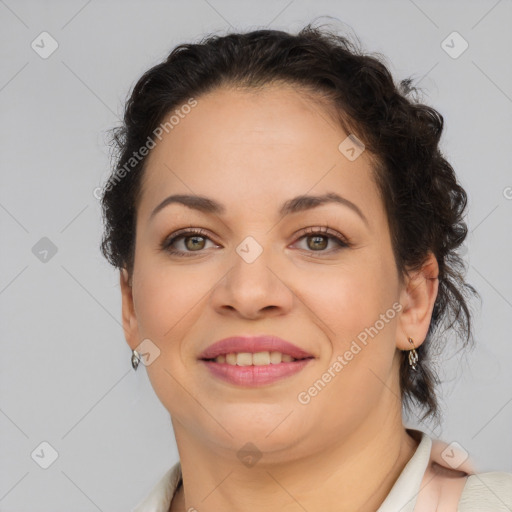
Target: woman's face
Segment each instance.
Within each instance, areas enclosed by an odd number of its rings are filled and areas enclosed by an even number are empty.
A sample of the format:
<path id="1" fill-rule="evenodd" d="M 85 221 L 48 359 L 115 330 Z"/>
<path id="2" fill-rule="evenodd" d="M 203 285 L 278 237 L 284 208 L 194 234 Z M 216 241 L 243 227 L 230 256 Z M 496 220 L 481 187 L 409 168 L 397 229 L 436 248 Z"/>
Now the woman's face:
<path id="1" fill-rule="evenodd" d="M 258 92 L 221 89 L 197 98 L 197 105 L 187 110 L 149 153 L 137 215 L 135 261 L 131 288 L 122 279 L 124 332 L 132 350 L 144 340 L 150 340 L 147 371 L 155 392 L 172 417 L 177 437 L 189 436 L 219 452 L 237 450 L 249 441 L 268 455 L 295 457 L 320 450 L 365 425 L 380 429 L 393 411 L 400 411 L 397 347 L 408 350 L 407 337 L 420 334 L 404 330 L 403 292 L 396 269 L 385 210 L 372 176 L 367 153 L 354 145 L 320 106 L 288 86 L 272 86 Z M 213 375 L 199 356 L 212 343 L 229 336 L 277 335 L 314 356 L 299 372 L 273 382 L 250 387 L 230 382 Z M 151 214 L 169 195 L 199 195 L 221 205 L 223 212 L 211 213 L 173 202 Z M 315 207 L 297 208 L 281 216 L 281 209 L 297 196 L 336 194 L 346 202 L 326 202 Z M 205 233 L 177 239 L 168 249 L 160 247 L 165 240 L 182 228 L 202 229 Z M 350 242 L 346 247 L 335 241 L 335 231 Z M 307 234 L 327 225 L 332 232 Z M 421 323 L 425 335 L 430 315 Z"/>

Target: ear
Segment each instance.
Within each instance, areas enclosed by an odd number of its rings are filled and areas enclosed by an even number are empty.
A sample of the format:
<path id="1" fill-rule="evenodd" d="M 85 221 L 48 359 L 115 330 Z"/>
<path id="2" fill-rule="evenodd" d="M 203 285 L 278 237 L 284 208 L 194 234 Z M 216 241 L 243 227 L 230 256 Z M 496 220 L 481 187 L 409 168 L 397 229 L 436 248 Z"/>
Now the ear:
<path id="1" fill-rule="evenodd" d="M 130 278 L 126 269 L 122 268 L 120 272 L 120 284 L 122 299 L 122 318 L 123 328 L 126 340 L 132 351 L 140 344 L 137 319 L 135 313 L 132 289 L 132 283 Z"/>
<path id="2" fill-rule="evenodd" d="M 428 257 L 420 270 L 408 275 L 406 279 L 406 284 L 400 295 L 400 303 L 404 306 L 399 318 L 399 335 L 397 341 L 397 347 L 402 350 L 410 350 L 412 347 L 408 340 L 409 337 L 413 339 L 414 345 L 416 348 L 424 342 L 429 328 L 434 304 L 437 296 L 439 280 L 438 279 L 439 269 L 437 260 L 431 251 Z"/>

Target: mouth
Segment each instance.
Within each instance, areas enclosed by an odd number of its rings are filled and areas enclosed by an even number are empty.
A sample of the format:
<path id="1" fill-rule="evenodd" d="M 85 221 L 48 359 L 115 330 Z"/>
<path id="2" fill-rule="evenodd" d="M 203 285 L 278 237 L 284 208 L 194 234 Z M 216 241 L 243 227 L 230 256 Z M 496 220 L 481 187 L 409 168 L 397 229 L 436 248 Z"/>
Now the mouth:
<path id="1" fill-rule="evenodd" d="M 276 364 L 315 357 L 312 354 L 297 346 L 292 343 L 273 335 L 262 335 L 258 336 L 234 336 L 217 341 L 208 347 L 197 357 L 202 360 L 208 360 L 217 362 L 242 366 Z"/>
<path id="2" fill-rule="evenodd" d="M 201 360 L 202 364 L 209 370 L 210 375 L 219 380 L 234 386 L 246 388 L 254 388 L 272 384 L 276 382 L 292 376 L 298 373 L 310 364 L 314 357 L 310 357 L 288 361 L 283 360 L 280 353 L 276 353 L 273 357 L 274 362 L 271 361 L 267 363 L 267 352 L 263 357 L 258 353 L 230 353 L 225 356 L 221 355 L 214 359 L 205 359 Z M 260 362 L 265 364 L 254 364 L 253 358 L 256 358 L 256 363 Z"/>
<path id="3" fill-rule="evenodd" d="M 201 360 L 213 363 L 224 364 L 235 366 L 259 366 L 276 365 L 286 363 L 291 363 L 315 358 L 313 356 L 298 358 L 293 357 L 289 354 L 284 353 L 277 351 L 262 351 L 253 353 L 249 352 L 233 352 L 219 355 L 213 358 L 201 358 Z"/>
<path id="4" fill-rule="evenodd" d="M 263 335 L 259 336 L 237 336 L 223 339 L 211 345 L 202 352 L 198 358 L 209 371 L 211 376 L 232 385 L 244 387 L 256 387 L 270 384 L 298 373 L 315 359 L 313 355 L 295 345 L 276 336 L 270 335 Z"/>

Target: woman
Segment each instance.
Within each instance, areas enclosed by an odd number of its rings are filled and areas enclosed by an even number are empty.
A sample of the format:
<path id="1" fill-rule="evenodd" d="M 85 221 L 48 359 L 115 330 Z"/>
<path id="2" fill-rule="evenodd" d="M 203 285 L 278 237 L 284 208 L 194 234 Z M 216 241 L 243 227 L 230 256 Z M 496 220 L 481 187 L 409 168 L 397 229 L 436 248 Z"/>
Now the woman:
<path id="1" fill-rule="evenodd" d="M 413 90 L 406 79 L 396 86 L 386 67 L 346 38 L 307 25 L 298 35 L 269 30 L 209 37 L 198 44 L 180 45 L 165 61 L 146 72 L 137 83 L 126 106 L 124 125 L 116 131 L 117 162 L 102 199 L 106 228 L 102 246 L 103 253 L 120 271 L 123 325 L 135 370 L 142 361 L 157 395 L 170 414 L 180 459 L 161 479 L 137 511 L 316 511 L 509 510 L 512 505 L 512 474 L 501 472 L 475 473 L 461 445 L 447 445 L 403 424 L 402 411 L 415 403 L 424 411 L 423 418 L 439 419 L 431 352 L 445 341 L 439 329 L 447 320 L 466 345 L 472 337 L 468 298 L 478 293 L 464 281 L 464 266 L 457 252 L 468 231 L 463 219 L 467 196 L 438 147 L 444 121 L 438 111 L 407 98 Z"/>

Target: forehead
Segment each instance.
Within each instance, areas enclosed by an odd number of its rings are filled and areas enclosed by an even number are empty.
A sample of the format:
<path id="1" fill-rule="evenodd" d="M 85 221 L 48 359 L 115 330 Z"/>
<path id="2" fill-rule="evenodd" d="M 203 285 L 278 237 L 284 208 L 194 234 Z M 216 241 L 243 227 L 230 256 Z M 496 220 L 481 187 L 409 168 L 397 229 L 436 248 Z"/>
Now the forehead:
<path id="1" fill-rule="evenodd" d="M 177 123 L 162 136 L 148 156 L 143 183 L 139 216 L 148 218 L 153 208 L 170 194 L 195 194 L 215 198 L 237 214 L 250 210 L 254 212 L 275 209 L 287 199 L 304 194 L 335 192 L 360 205 L 370 218 L 380 207 L 377 189 L 371 174 L 371 160 L 364 152 L 352 162 L 340 152 L 339 146 L 348 136 L 321 104 L 293 86 L 273 85 L 257 90 L 235 89 L 220 89 L 196 98 L 197 105 L 181 114 Z"/>

